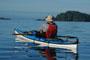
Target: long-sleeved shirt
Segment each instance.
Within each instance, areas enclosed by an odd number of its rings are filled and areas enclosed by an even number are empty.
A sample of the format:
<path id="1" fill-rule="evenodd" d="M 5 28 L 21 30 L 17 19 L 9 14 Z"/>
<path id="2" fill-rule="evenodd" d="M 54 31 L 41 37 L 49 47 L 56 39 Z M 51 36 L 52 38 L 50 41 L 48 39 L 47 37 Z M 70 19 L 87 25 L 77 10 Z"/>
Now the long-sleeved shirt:
<path id="1" fill-rule="evenodd" d="M 47 24 L 43 24 L 40 30 L 41 33 L 45 32 L 45 37 L 48 38 L 54 38 L 57 34 L 57 25 L 54 23 L 45 23 Z"/>

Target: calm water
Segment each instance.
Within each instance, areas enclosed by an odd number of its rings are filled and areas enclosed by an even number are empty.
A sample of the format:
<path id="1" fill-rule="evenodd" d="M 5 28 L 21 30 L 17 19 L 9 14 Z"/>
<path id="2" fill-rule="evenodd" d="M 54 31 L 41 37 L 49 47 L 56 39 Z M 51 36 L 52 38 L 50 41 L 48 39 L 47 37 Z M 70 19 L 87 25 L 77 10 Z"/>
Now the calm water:
<path id="1" fill-rule="evenodd" d="M 40 27 L 42 23 L 45 23 L 42 21 L 35 21 L 36 18 L 40 18 L 49 14 L 40 14 L 36 13 L 38 14 L 33 13 L 35 14 L 31 13 L 33 14 L 25 13 L 26 14 L 22 13 L 10 13 L 7 15 L 6 15 L 7 13 L 1 13 L 0 16 L 3 15 L 1 16 L 11 17 L 12 19 L 13 20 L 8 20 L 6 21 L 0 20 L 0 60 L 21 60 L 19 59 L 24 60 L 41 60 L 39 59 L 43 60 L 47 60 L 45 58 L 40 55 L 41 54 L 37 52 L 39 51 L 36 51 L 29 49 L 29 51 L 27 52 L 28 49 L 26 48 L 16 48 L 18 47 L 16 43 L 15 42 L 15 36 L 12 35 L 12 32 L 13 34 L 15 28 L 18 28 L 22 30 L 35 30 L 39 29 L 39 25 Z M 76 36 L 78 37 L 80 41 L 79 50 L 79 60 L 90 60 L 90 22 L 56 22 L 58 26 L 58 35 L 69 35 Z M 57 56 L 58 60 L 62 60 L 58 57 Z M 58 52 L 57 55 L 60 55 Z"/>

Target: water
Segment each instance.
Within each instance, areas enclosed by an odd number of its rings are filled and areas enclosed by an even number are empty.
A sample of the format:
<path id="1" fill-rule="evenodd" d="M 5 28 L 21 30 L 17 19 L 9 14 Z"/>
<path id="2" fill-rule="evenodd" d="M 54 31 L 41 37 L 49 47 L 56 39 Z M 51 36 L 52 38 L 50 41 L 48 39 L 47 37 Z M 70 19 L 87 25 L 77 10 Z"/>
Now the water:
<path id="1" fill-rule="evenodd" d="M 21 60 L 19 59 L 24 60 L 46 60 L 46 58 L 42 57 L 38 51 L 30 50 L 30 48 L 28 53 L 27 51 L 27 47 L 26 49 L 22 48 L 16 48 L 15 38 L 16 37 L 11 34 L 13 33 L 15 28 L 18 28 L 22 30 L 35 30 L 39 29 L 40 25 L 45 22 L 41 21 L 37 21 L 34 19 L 42 18 L 44 16 L 48 15 L 48 12 L 47 14 L 45 13 L 46 14 L 36 13 L 37 14 L 33 13 L 10 13 L 10 12 L 8 13 L 4 12 L 2 13 L 0 12 L 1 13 L 0 16 L 11 17 L 11 20 L 0 20 L 0 60 Z M 80 41 L 79 48 L 79 60 L 89 60 L 90 58 L 90 39 L 89 41 L 90 37 L 90 22 L 56 22 L 58 26 L 58 35 L 69 35 L 76 36 L 78 37 Z M 57 55 L 60 55 L 58 52 Z M 59 57 L 58 60 L 61 60 Z"/>

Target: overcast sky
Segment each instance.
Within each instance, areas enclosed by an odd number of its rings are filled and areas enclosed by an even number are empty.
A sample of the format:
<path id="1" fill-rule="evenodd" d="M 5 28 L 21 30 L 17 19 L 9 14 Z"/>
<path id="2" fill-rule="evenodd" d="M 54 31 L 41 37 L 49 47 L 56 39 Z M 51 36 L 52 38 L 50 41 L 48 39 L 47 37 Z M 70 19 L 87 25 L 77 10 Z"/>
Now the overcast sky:
<path id="1" fill-rule="evenodd" d="M 90 0 L 0 0 L 0 11 L 25 11 L 29 12 L 27 11 L 32 12 L 63 12 L 69 10 L 81 11 L 82 12 L 90 13 Z"/>

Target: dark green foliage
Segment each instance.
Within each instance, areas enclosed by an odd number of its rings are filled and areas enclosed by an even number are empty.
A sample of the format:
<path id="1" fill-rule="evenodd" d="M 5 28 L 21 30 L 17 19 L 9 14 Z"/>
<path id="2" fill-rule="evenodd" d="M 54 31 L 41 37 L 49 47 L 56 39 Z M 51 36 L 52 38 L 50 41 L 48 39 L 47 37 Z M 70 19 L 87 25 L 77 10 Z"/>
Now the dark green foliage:
<path id="1" fill-rule="evenodd" d="M 83 13 L 76 11 L 66 11 L 68 12 L 58 14 L 56 17 L 57 21 L 90 21 L 90 15 L 85 13 Z"/>

